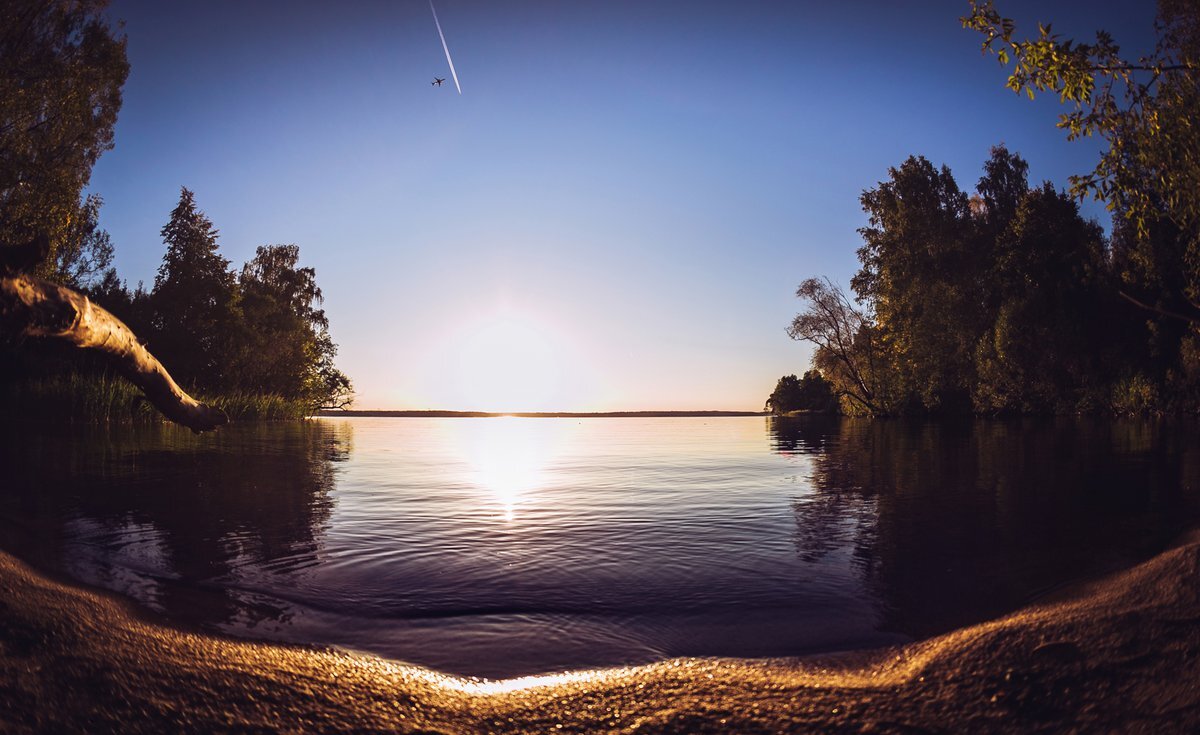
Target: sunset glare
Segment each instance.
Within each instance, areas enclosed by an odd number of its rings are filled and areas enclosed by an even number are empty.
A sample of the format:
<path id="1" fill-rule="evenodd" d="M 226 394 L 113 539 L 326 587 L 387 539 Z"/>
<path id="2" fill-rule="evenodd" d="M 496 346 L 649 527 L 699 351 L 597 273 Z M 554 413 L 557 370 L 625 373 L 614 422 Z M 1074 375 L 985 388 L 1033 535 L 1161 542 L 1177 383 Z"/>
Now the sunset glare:
<path id="1" fill-rule="evenodd" d="M 413 372 L 413 391 L 427 397 L 421 407 L 498 412 L 553 411 L 592 392 L 591 372 L 573 340 L 550 322 L 523 311 L 507 307 L 499 307 L 493 311 L 464 319 L 458 325 L 447 328 L 418 361 Z"/>
<path id="2" fill-rule="evenodd" d="M 554 457 L 563 450 L 564 434 L 554 430 L 553 426 L 539 419 L 507 417 L 501 420 L 471 421 L 458 424 L 454 428 L 462 452 L 461 456 L 470 468 L 470 475 L 478 488 L 484 493 L 483 500 L 488 506 L 497 508 L 506 521 L 514 521 L 516 508 L 519 504 L 532 501 L 534 492 L 547 482 L 547 471 Z"/>
<path id="3" fill-rule="evenodd" d="M 553 406 L 553 399 L 560 388 L 562 354 L 545 332 L 532 322 L 511 314 L 499 314 L 476 323 L 464 330 L 457 345 L 453 348 L 452 372 L 459 403 L 493 411 L 546 410 Z"/>

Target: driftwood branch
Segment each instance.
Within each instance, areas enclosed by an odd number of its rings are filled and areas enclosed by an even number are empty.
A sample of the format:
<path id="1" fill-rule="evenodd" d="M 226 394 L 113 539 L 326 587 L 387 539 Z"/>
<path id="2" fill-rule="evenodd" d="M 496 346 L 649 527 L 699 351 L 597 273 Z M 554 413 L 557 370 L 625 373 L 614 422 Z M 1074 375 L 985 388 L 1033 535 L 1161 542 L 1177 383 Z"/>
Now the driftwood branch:
<path id="1" fill-rule="evenodd" d="M 151 403 L 169 419 L 198 433 L 216 428 L 229 420 L 222 410 L 197 402 L 178 386 L 160 362 L 140 344 L 135 334 L 122 322 L 106 310 L 94 304 L 85 296 L 68 288 L 27 275 L 0 275 L 0 332 L 17 337 L 34 337 L 55 339 L 104 354 L 113 366 L 140 389 Z"/>

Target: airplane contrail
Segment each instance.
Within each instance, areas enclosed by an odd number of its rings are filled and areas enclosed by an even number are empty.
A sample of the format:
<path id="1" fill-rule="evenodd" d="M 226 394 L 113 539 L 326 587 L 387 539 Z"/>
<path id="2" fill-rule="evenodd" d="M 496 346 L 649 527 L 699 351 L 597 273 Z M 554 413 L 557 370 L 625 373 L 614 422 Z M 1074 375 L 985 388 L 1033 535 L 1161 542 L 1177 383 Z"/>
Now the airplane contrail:
<path id="1" fill-rule="evenodd" d="M 430 0 L 430 6 L 445 53 L 452 76 L 458 92 L 461 96 L 461 88 L 449 50 L 433 4 L 433 0 Z"/>

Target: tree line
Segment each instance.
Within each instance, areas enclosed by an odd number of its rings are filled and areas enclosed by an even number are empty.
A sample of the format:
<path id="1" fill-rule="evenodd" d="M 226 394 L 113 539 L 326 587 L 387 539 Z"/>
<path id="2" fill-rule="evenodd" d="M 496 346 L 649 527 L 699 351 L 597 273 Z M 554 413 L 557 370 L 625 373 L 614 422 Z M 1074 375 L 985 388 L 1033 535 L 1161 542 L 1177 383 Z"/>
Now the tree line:
<path id="1" fill-rule="evenodd" d="M 218 250 L 218 231 L 196 204 L 194 194 L 185 187 L 161 231 L 166 250 L 152 288 L 129 289 L 112 267 L 114 248 L 108 233 L 99 226 L 100 195 L 84 193 L 97 158 L 113 146 L 113 131 L 129 70 L 125 43 L 104 18 L 106 0 L 1 0 L 0 5 L 0 203 L 0 275 L 5 286 L 0 322 L 5 336 L 22 335 L 22 325 L 8 323 L 27 311 L 20 289 L 49 293 L 35 279 L 85 294 L 127 324 L 180 384 L 215 395 L 250 394 L 279 398 L 306 411 L 350 404 L 351 382 L 333 363 L 336 354 L 314 269 L 300 265 L 300 249 L 294 244 L 260 246 L 252 259 L 236 272 Z M 35 358 L 23 345 L 0 346 L 0 377 L 10 385 L 56 372 L 101 373 L 100 360 L 60 359 L 51 350 Z"/>
<path id="2" fill-rule="evenodd" d="M 1063 40 L 1043 25 L 1036 41 L 1015 40 L 1015 23 L 999 15 L 990 2 L 974 2 L 962 25 L 984 34 L 983 49 L 1014 68 L 1008 86 L 1019 93 L 1056 92 L 1072 109 L 1059 119 L 1069 138 L 1098 134 L 1109 144 L 1093 172 L 1072 178 L 1070 191 L 1059 191 L 1049 182 L 1031 186 L 1025 159 L 1001 145 L 993 148 L 972 193 L 962 189 L 946 166 L 936 167 L 923 156 L 911 156 L 860 197 L 869 224 L 860 230 L 859 269 L 850 282 L 853 298 L 829 279 L 807 278 L 796 293 L 806 304 L 788 328 L 789 337 L 814 343 L 813 380 L 824 380 L 844 413 L 873 416 L 956 413 L 1012 414 L 1200 412 L 1200 135 L 1192 122 L 1200 117 L 1200 10 L 1192 3 L 1161 0 L 1158 15 L 1159 43 L 1152 57 L 1123 61 L 1110 35 L 1100 32 L 1094 45 Z M 1088 195 L 1105 201 L 1113 216 L 1111 236 L 1081 216 L 1077 202 Z M 779 413 L 778 397 L 795 376 L 783 377 L 767 406 Z M 810 407 L 790 403 L 785 410 Z"/>
<path id="3" fill-rule="evenodd" d="M 207 216 L 197 208 L 193 192 L 182 187 L 179 202 L 160 231 L 166 250 L 151 290 L 129 289 L 110 266 L 94 282 L 74 284 L 104 305 L 145 339 L 147 345 L 179 379 L 202 391 L 277 395 L 311 409 L 347 407 L 351 398 L 351 382 L 335 365 L 336 346 L 331 339 L 314 268 L 299 266 L 300 250 L 296 244 L 258 246 L 255 256 L 236 272 L 218 250 L 218 232 Z"/>

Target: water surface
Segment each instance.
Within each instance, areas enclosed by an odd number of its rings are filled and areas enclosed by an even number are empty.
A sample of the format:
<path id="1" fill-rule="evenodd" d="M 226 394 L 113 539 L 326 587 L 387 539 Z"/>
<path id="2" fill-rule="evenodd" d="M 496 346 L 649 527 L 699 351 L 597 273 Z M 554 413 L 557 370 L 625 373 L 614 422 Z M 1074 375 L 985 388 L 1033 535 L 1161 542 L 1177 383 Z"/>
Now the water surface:
<path id="1" fill-rule="evenodd" d="M 236 635 L 364 650 L 457 673 L 492 677 L 648 661 L 679 655 L 784 656 L 900 643 L 1000 614 L 1067 580 L 1128 564 L 1155 552 L 1197 517 L 1200 458 L 1195 425 L 1136 422 L 985 422 L 926 424 L 823 419 L 707 418 L 364 418 L 232 427 L 199 437 L 171 427 L 31 428 L 5 432 L 0 458 L 10 470 L 0 492 L 0 544 L 38 565 L 124 594 L 180 623 Z"/>

